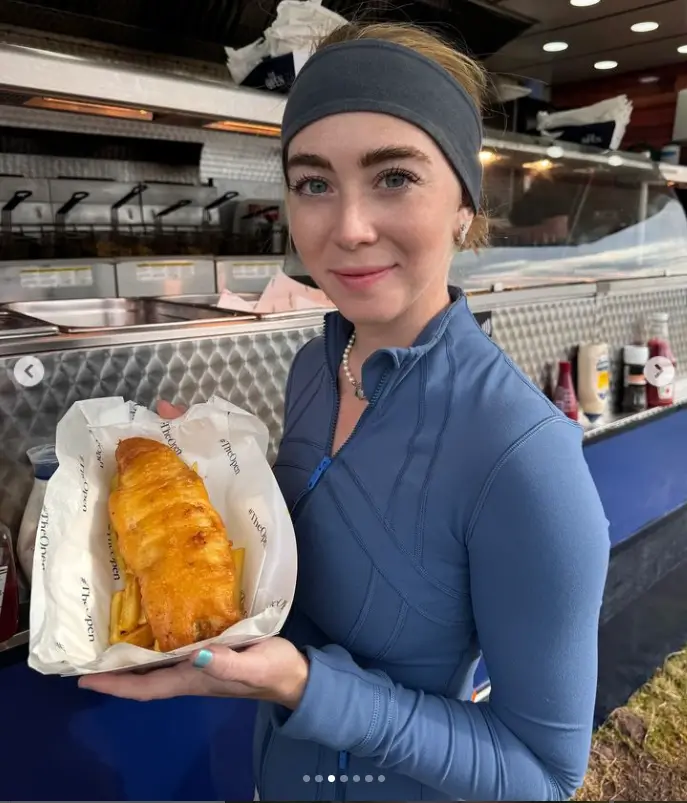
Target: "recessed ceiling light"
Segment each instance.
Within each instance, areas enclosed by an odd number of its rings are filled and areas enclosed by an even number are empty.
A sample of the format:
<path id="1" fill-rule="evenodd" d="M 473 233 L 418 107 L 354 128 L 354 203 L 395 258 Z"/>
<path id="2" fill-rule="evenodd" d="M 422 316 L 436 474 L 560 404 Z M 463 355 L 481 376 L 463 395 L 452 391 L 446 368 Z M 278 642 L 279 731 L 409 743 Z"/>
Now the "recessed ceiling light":
<path id="1" fill-rule="evenodd" d="M 570 0 L 570 5 L 577 7 L 585 7 L 594 5 L 600 2 L 600 0 Z"/>
<path id="2" fill-rule="evenodd" d="M 639 78 L 639 82 L 643 84 L 650 84 L 655 83 L 659 81 L 659 77 L 650 75 L 648 76 L 643 76 Z"/>
<path id="3" fill-rule="evenodd" d="M 568 43 L 560 41 L 554 41 L 543 44 L 543 50 L 549 52 L 558 52 L 566 50 L 568 47 Z"/>
<path id="4" fill-rule="evenodd" d="M 609 165 L 615 167 L 622 166 L 623 162 L 622 158 L 620 156 L 616 155 L 611 155 L 613 156 L 610 156 L 608 161 Z"/>
<path id="5" fill-rule="evenodd" d="M 649 21 L 644 22 L 639 22 L 632 25 L 631 28 L 632 32 L 641 33 L 650 32 L 658 29 L 659 25 L 657 22 Z"/>
<path id="6" fill-rule="evenodd" d="M 595 63 L 594 65 L 595 69 L 600 70 L 608 70 L 616 68 L 619 64 L 615 61 L 611 60 L 603 60 Z"/>
<path id="7" fill-rule="evenodd" d="M 677 51 L 682 54 L 687 54 L 687 45 L 682 45 L 677 48 Z"/>

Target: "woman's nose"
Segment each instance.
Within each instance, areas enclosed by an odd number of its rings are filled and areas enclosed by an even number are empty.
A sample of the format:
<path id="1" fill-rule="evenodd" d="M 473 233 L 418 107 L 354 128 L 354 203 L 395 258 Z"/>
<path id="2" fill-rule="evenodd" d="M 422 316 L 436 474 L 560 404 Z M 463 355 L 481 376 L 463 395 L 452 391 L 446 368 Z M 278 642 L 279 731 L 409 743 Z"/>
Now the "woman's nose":
<path id="1" fill-rule="evenodd" d="M 361 245 L 373 243 L 377 240 L 377 229 L 372 215 L 366 204 L 357 198 L 342 199 L 336 214 L 334 225 L 334 239 L 337 245 L 346 250 L 352 250 Z"/>

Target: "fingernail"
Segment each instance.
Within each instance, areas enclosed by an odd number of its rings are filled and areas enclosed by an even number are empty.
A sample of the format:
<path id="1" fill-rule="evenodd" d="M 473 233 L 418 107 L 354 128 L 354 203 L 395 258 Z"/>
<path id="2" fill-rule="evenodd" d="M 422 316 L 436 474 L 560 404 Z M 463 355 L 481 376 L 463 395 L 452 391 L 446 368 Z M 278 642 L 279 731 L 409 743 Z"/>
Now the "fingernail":
<path id="1" fill-rule="evenodd" d="M 194 659 L 193 664 L 196 668 L 204 668 L 208 666 L 211 661 L 213 657 L 212 652 L 206 649 L 202 649 Z"/>

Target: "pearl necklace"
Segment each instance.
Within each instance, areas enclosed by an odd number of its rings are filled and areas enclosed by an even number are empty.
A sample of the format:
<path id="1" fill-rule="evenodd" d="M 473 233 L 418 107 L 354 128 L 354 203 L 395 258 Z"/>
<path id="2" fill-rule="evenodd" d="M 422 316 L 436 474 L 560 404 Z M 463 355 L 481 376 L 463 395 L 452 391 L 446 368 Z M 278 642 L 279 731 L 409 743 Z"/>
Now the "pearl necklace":
<path id="1" fill-rule="evenodd" d="M 351 335 L 343 353 L 342 361 L 342 365 L 345 376 L 353 387 L 354 388 L 356 397 L 361 401 L 366 399 L 362 383 L 355 379 L 350 370 L 349 363 L 349 357 L 356 340 L 355 330 Z"/>

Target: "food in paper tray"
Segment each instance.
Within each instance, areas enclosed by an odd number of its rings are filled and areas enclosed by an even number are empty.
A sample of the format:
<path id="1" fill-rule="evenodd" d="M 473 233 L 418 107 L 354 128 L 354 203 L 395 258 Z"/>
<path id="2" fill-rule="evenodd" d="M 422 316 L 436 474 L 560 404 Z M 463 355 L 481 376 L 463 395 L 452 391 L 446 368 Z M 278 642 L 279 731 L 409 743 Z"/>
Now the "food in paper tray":
<path id="1" fill-rule="evenodd" d="M 241 579 L 245 550 L 234 550 L 220 516 L 212 506 L 204 482 L 193 467 L 189 467 L 168 445 L 144 437 L 133 437 L 120 441 L 115 454 L 117 471 L 109 497 L 112 547 L 126 586 L 113 594 L 110 613 L 110 643 L 127 643 L 166 652 L 217 636 L 243 618 L 241 610 Z"/>

